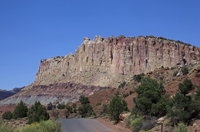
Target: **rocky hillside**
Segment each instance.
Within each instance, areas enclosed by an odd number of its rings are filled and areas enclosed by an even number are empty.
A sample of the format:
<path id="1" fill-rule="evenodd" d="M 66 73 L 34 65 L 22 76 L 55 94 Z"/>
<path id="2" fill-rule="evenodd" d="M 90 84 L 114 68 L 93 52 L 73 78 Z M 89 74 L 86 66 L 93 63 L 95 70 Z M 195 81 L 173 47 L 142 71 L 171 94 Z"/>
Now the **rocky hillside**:
<path id="1" fill-rule="evenodd" d="M 178 65 L 182 65 L 192 64 L 200 61 L 200 48 L 178 41 L 170 40 L 162 37 L 146 36 L 147 37 L 140 36 L 135 38 L 131 37 L 124 37 L 124 36 L 104 38 L 96 36 L 92 41 L 87 37 L 85 37 L 83 43 L 79 46 L 74 55 L 71 53 L 63 57 L 56 57 L 42 60 L 35 81 L 30 85 L 25 88 L 19 93 L 7 99 L 0 102 L 0 105 L 4 105 L 12 103 L 18 103 L 22 99 L 26 103 L 30 105 L 34 103 L 35 100 L 39 100 L 45 105 L 50 102 L 55 103 L 61 102 L 76 101 L 82 93 L 87 96 L 94 94 L 96 92 L 101 91 L 106 89 L 117 88 L 121 82 L 130 80 L 133 75 L 143 73 L 147 73 L 150 71 L 154 71 L 162 66 L 169 68 L 169 69 Z"/>
<path id="2" fill-rule="evenodd" d="M 13 88 L 11 91 L 3 90 L 0 89 L 0 100 L 2 100 L 11 96 L 15 94 L 20 92 L 24 87 L 20 88 Z"/>

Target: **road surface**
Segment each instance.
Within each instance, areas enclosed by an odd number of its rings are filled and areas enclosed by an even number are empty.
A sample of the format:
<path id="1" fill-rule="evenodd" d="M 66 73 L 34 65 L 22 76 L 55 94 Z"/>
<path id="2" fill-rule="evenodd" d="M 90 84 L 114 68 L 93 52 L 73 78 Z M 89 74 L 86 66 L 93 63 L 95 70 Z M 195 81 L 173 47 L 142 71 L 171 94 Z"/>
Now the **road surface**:
<path id="1" fill-rule="evenodd" d="M 58 122 L 59 120 L 62 124 L 62 130 L 66 132 L 115 132 L 110 130 L 109 130 L 97 121 L 94 119 L 59 119 Z"/>

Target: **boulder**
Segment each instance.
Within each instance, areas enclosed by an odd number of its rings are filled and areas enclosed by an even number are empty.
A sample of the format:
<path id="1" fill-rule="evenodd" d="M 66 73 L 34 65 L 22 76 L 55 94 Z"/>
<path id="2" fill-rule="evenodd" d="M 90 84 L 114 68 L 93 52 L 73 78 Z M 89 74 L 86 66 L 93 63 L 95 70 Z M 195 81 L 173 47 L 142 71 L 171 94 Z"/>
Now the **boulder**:
<path id="1" fill-rule="evenodd" d="M 200 64 L 197 65 L 191 70 L 190 71 L 188 74 L 189 77 L 194 75 L 199 72 L 200 72 Z"/>
<path id="2" fill-rule="evenodd" d="M 128 117 L 131 113 L 132 112 L 123 112 L 119 115 L 119 119 L 122 120 L 123 120 Z"/>

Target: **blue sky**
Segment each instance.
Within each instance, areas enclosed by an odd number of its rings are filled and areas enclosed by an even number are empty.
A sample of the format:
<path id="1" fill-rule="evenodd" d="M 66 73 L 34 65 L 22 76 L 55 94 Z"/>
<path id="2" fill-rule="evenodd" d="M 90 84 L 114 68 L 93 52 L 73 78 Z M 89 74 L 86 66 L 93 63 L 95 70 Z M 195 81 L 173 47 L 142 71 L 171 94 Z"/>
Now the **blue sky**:
<path id="1" fill-rule="evenodd" d="M 40 64 L 40 59 L 46 59 L 50 57 L 63 56 L 71 52 L 74 54 L 75 50 L 81 45 L 83 38 L 87 36 L 93 39 L 96 34 L 106 38 L 112 35 L 117 36 L 122 35 L 136 37 L 140 35 L 146 36 L 147 35 L 162 36 L 169 39 L 179 40 L 200 47 L 200 43 L 199 39 L 200 35 L 200 0 L 136 0 L 97 0 L 49 0 L 0 0 L 0 71 L 0 89 L 5 89 L 9 90 L 15 87 L 21 87 L 33 83 Z"/>

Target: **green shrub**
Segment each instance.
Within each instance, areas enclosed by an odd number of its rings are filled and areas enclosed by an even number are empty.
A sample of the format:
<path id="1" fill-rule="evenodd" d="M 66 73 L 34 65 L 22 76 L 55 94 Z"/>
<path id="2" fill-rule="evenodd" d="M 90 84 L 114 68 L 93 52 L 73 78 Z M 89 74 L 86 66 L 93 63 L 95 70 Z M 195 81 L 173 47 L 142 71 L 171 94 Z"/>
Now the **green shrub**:
<path id="1" fill-rule="evenodd" d="M 141 82 L 142 78 L 144 75 L 144 73 L 140 73 L 142 74 L 135 75 L 133 76 L 133 80 L 139 82 L 137 83 Z"/>
<path id="2" fill-rule="evenodd" d="M 178 73 L 178 71 L 175 71 L 173 74 L 173 76 L 176 76 Z"/>
<path id="3" fill-rule="evenodd" d="M 124 82 L 119 85 L 118 88 L 123 88 L 126 84 L 125 80 Z"/>
<path id="4" fill-rule="evenodd" d="M 181 71 L 182 71 L 183 75 L 188 74 L 188 68 L 187 67 L 183 67 Z"/>
<path id="5" fill-rule="evenodd" d="M 22 128 L 22 131 L 25 132 L 62 132 L 61 125 L 61 123 L 59 122 L 54 122 L 50 120 L 46 121 L 42 121 L 39 123 L 33 123 L 30 125 L 28 125 Z"/>
<path id="6" fill-rule="evenodd" d="M 9 111 L 8 111 L 4 112 L 4 114 L 2 116 L 3 119 L 5 119 L 9 120 L 13 118 L 13 114 Z"/>
<path id="7" fill-rule="evenodd" d="M 79 99 L 79 102 L 80 100 L 81 104 L 85 104 L 90 103 L 88 97 L 86 97 L 83 95 L 81 95 Z"/>
<path id="8" fill-rule="evenodd" d="M 123 94 L 123 98 L 125 98 L 129 96 L 129 94 L 127 93 L 125 94 Z"/>
<path id="9" fill-rule="evenodd" d="M 177 127 L 176 125 L 174 128 L 174 132 L 188 132 L 187 127 L 184 123 L 179 123 Z"/>
<path id="10" fill-rule="evenodd" d="M 108 114 L 109 113 L 108 109 L 108 105 L 104 104 L 103 105 L 103 109 L 100 113 L 101 116 L 103 113 L 107 113 Z"/>
<path id="11" fill-rule="evenodd" d="M 82 117 L 89 117 L 95 114 L 93 110 L 93 107 L 89 104 L 83 104 L 81 108 L 80 106 L 78 109 L 79 113 Z"/>
<path id="12" fill-rule="evenodd" d="M 69 114 L 73 113 L 72 107 L 71 107 L 67 105 L 66 104 L 67 111 L 68 109 Z"/>
<path id="13" fill-rule="evenodd" d="M 81 95 L 79 99 L 80 103 L 81 101 L 82 107 L 80 107 L 78 108 L 79 114 L 83 117 L 97 116 L 96 115 L 94 111 L 93 108 L 89 103 L 89 101 L 88 97 L 85 97 L 84 95 Z"/>
<path id="14" fill-rule="evenodd" d="M 72 106 L 73 111 L 72 109 L 73 113 L 77 113 L 76 108 L 76 104 L 74 102 L 72 105 Z"/>
<path id="15" fill-rule="evenodd" d="M 0 132 L 13 132 L 11 128 L 4 124 L 2 125 L 0 125 Z"/>
<path id="16" fill-rule="evenodd" d="M 150 130 L 144 131 L 146 130 L 142 130 L 139 132 L 154 132 Z"/>
<path id="17" fill-rule="evenodd" d="M 152 129 L 154 126 L 155 128 L 156 122 L 156 120 L 152 118 L 151 119 L 147 119 L 143 121 L 141 128 L 141 130 L 145 130 L 146 131 Z"/>
<path id="18" fill-rule="evenodd" d="M 58 109 L 64 109 L 65 108 L 65 104 L 64 103 L 60 104 L 60 102 L 57 106 Z"/>
<path id="19" fill-rule="evenodd" d="M 164 66 L 161 66 L 161 68 L 164 68 Z"/>
<path id="20" fill-rule="evenodd" d="M 53 117 L 57 119 L 59 115 L 59 111 L 54 109 L 51 111 L 52 118 Z"/>
<path id="21" fill-rule="evenodd" d="M 136 119 L 131 119 L 130 122 L 130 126 L 134 132 L 135 130 L 136 132 L 140 130 L 141 127 L 144 120 L 142 119 L 144 118 L 134 118 Z"/>
<path id="22" fill-rule="evenodd" d="M 30 124 L 34 122 L 39 122 L 44 120 L 44 121 L 49 119 L 49 114 L 48 114 L 46 109 L 45 107 L 41 105 L 40 101 L 36 101 L 34 105 L 29 109 L 27 114 L 28 116 L 28 120 L 29 118 L 28 123 L 29 124 Z"/>
<path id="23" fill-rule="evenodd" d="M 99 102 L 95 105 L 98 106 L 102 104 Z"/>
<path id="24" fill-rule="evenodd" d="M 122 98 L 117 95 L 119 94 L 115 94 L 111 101 L 110 100 L 109 106 L 109 110 L 108 108 L 110 116 L 110 120 L 113 120 L 118 121 L 119 119 L 119 115 L 124 111 L 128 111 L 127 103 L 124 99 L 120 99 Z"/>
<path id="25" fill-rule="evenodd" d="M 13 113 L 14 120 L 15 119 L 20 118 L 27 117 L 28 108 L 27 107 L 23 102 L 22 99 L 20 102 L 16 107 Z"/>

